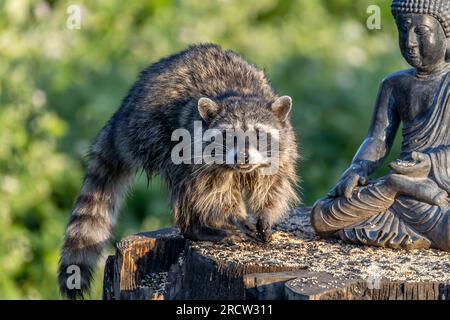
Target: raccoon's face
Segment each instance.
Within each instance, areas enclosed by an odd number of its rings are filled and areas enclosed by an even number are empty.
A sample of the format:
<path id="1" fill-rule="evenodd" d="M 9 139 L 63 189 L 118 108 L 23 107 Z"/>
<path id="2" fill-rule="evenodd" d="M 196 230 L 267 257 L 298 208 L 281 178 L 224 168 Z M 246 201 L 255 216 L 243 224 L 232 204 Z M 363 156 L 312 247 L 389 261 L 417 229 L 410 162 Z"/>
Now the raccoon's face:
<path id="1" fill-rule="evenodd" d="M 282 133 L 287 124 L 292 104 L 292 99 L 286 95 L 273 102 L 265 101 L 255 98 L 230 97 L 218 101 L 214 101 L 208 98 L 201 98 L 198 103 L 198 108 L 200 115 L 206 124 L 204 154 L 211 154 L 216 161 L 213 163 L 244 173 L 248 173 L 256 170 L 273 166 L 278 163 L 279 158 L 280 146 L 283 142 Z"/>

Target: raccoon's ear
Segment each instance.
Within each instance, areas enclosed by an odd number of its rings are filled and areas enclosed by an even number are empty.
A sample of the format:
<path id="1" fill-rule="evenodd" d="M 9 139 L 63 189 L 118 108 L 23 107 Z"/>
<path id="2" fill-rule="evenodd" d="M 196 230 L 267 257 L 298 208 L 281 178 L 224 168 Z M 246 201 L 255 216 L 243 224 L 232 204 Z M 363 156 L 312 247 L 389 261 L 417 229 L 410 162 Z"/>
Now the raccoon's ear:
<path id="1" fill-rule="evenodd" d="M 279 120 L 283 121 L 287 120 L 288 117 L 290 113 L 292 106 L 292 98 L 288 96 L 283 96 L 279 98 L 271 105 L 271 109 L 279 119 Z"/>
<path id="2" fill-rule="evenodd" d="M 219 106 L 213 101 L 212 100 L 208 98 L 203 97 L 199 99 L 198 104 L 198 110 L 202 119 L 203 119 L 207 122 L 215 118 L 218 114 L 220 110 Z"/>

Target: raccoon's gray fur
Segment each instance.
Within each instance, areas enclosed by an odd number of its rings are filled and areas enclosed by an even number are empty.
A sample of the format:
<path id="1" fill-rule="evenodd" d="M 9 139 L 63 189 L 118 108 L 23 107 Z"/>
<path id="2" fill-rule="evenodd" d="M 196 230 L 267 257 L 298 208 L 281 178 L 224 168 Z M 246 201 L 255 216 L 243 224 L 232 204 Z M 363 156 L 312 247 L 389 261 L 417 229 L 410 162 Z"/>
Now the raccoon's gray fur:
<path id="1" fill-rule="evenodd" d="M 116 223 L 122 198 L 133 175 L 139 170 L 144 170 L 150 176 L 159 173 L 168 186 L 176 223 L 186 237 L 195 240 L 219 240 L 237 233 L 232 230 L 238 228 L 248 234 L 257 232 L 256 237 L 264 242 L 270 240 L 270 227 L 297 202 L 295 187 L 297 183 L 295 164 L 298 157 L 295 135 L 288 118 L 292 100 L 287 97 L 278 97 L 264 74 L 232 51 L 225 51 L 214 44 L 193 46 L 182 52 L 159 61 L 143 71 L 118 110 L 101 131 L 91 149 L 89 165 L 66 232 L 59 269 L 60 292 L 71 298 L 81 297 L 89 289 L 91 278 L 103 248 L 107 244 Z M 194 121 L 203 121 L 204 130 L 224 125 L 246 129 L 262 124 L 280 131 L 280 148 L 279 169 L 275 175 L 262 175 L 258 168 L 249 171 L 241 170 L 240 166 L 189 164 L 175 165 L 171 159 L 171 151 L 177 142 L 171 141 L 173 131 L 182 127 L 192 131 Z M 67 267 L 77 265 L 81 271 L 81 288 L 69 289 Z M 256 228 L 247 221 L 248 214 L 255 216 Z"/>

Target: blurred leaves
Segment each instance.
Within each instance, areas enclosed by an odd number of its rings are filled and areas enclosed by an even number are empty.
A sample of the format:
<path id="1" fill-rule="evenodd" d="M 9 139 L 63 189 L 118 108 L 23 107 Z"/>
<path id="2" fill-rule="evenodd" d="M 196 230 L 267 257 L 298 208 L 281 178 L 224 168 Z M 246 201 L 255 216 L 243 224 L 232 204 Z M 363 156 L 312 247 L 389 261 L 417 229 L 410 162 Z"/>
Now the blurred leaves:
<path id="1" fill-rule="evenodd" d="M 304 159 L 299 166 L 299 173 L 302 177 L 304 202 L 309 205 L 327 192 L 349 163 L 368 127 L 378 86 L 383 77 L 389 73 L 404 67 L 397 49 L 395 29 L 389 11 L 389 1 L 319 0 L 262 0 L 256 1 L 216 0 L 88 1 L 0 0 L 0 298 L 57 298 L 56 268 L 65 225 L 69 218 L 70 210 L 80 186 L 89 146 L 104 123 L 116 109 L 141 70 L 164 56 L 174 53 L 193 43 L 213 42 L 235 50 L 252 62 L 266 69 L 277 90 L 294 98 L 295 107 L 293 117 Z M 172 224 L 165 188 L 159 179 L 154 179 L 148 189 L 145 177 L 139 176 L 122 213 L 116 238 L 142 230 L 160 228 Z M 375 3 L 382 8 L 383 30 L 366 30 L 367 7 Z M 72 4 L 79 5 L 82 13 L 81 30 L 66 29 L 67 7 Z M 100 298 L 101 276 L 99 272 L 93 298 Z"/>

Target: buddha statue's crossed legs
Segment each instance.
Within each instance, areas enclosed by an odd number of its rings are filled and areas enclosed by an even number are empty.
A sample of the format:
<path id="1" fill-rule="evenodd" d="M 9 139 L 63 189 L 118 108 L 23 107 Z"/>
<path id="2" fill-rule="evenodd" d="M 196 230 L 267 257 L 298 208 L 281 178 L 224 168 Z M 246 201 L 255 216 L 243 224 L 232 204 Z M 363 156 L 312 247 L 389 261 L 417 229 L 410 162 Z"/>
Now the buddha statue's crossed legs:
<path id="1" fill-rule="evenodd" d="M 325 198 L 319 201 L 315 204 L 311 214 L 311 221 L 314 228 L 320 235 L 324 236 L 332 234 L 337 231 L 347 228 L 364 221 L 371 217 L 387 211 L 394 203 L 397 196 L 402 195 L 411 196 L 424 202 L 434 205 L 441 205 L 447 201 L 448 194 L 444 191 L 432 180 L 428 178 L 417 179 L 395 174 L 391 174 L 363 187 L 359 187 L 353 192 L 352 197 L 348 199 L 344 197 L 334 198 Z"/>

